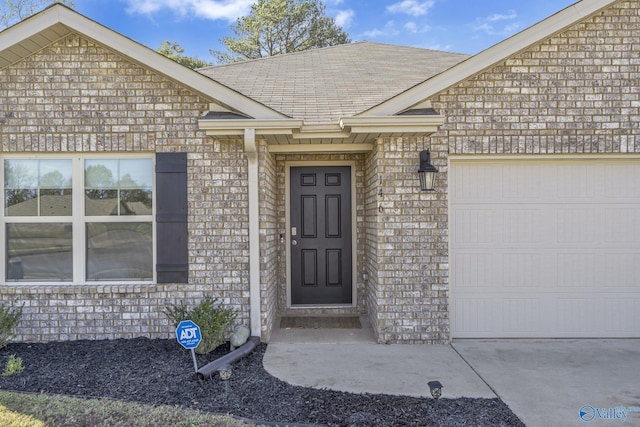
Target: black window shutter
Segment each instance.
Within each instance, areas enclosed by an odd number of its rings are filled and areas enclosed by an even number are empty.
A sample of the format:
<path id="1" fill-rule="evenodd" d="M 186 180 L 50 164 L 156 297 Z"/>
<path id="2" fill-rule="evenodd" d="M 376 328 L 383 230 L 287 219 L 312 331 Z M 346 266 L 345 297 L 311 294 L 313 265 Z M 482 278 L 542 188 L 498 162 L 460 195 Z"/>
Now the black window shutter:
<path id="1" fill-rule="evenodd" d="M 187 212 L 187 153 L 156 153 L 156 217 L 157 263 L 156 267 L 158 283 L 188 283 L 188 249 L 187 245 L 188 235 Z"/>

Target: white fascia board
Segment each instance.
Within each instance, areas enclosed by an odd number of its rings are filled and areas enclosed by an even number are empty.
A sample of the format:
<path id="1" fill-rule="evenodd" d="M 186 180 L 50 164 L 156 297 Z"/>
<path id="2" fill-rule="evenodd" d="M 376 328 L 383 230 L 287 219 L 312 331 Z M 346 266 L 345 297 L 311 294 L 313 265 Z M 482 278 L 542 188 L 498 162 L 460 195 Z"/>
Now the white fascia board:
<path id="1" fill-rule="evenodd" d="M 350 138 L 351 133 L 343 130 L 343 128 L 337 123 L 329 123 L 325 124 L 305 124 L 300 130 L 293 133 L 293 139 L 333 138 Z"/>
<path id="2" fill-rule="evenodd" d="M 620 0 L 583 0 L 572 5 L 519 33 L 497 44 L 396 96 L 364 112 L 359 116 L 387 116 L 403 111 L 448 88 L 477 74 L 541 41 L 570 27 Z"/>
<path id="3" fill-rule="evenodd" d="M 290 154 L 291 153 L 364 153 L 373 151 L 374 145 L 370 143 L 358 144 L 352 144 L 347 143 L 343 144 L 297 144 L 277 145 L 273 144 L 268 146 L 268 151 L 273 154 L 280 153 Z"/>
<path id="4" fill-rule="evenodd" d="M 76 32 L 88 38 L 117 52 L 128 59 L 141 65 L 154 70 L 181 84 L 189 87 L 208 98 L 218 101 L 236 110 L 253 117 L 268 119 L 282 119 L 286 116 L 213 80 L 174 61 L 137 42 L 110 29 L 62 5 L 54 5 L 40 13 L 6 30 L 7 34 L 0 32 L 0 51 L 31 37 L 42 31 L 59 23 L 63 24 L 72 32 Z"/>
<path id="5" fill-rule="evenodd" d="M 292 135 L 295 131 L 299 131 L 303 124 L 302 120 L 289 119 L 281 120 L 243 119 L 218 120 L 212 119 L 202 119 L 198 121 L 198 128 L 205 131 L 207 135 L 212 136 L 244 135 L 246 129 L 254 129 L 256 135 Z"/>
<path id="6" fill-rule="evenodd" d="M 430 116 L 402 116 L 380 117 L 354 117 L 342 118 L 338 124 L 317 124 L 305 125 L 303 121 L 295 119 L 277 120 L 243 119 L 227 119 L 223 120 L 209 119 L 199 119 L 198 124 L 199 129 L 205 131 L 208 136 L 239 136 L 244 134 L 245 129 L 254 129 L 256 135 L 290 135 L 294 139 L 335 138 L 348 138 L 355 134 L 428 133 L 435 133 L 444 123 L 446 117 L 439 115 Z"/>
<path id="7" fill-rule="evenodd" d="M 443 125 L 445 121 L 445 117 L 441 115 L 419 116 L 412 116 L 394 116 L 378 117 L 360 116 L 344 118 L 340 120 L 341 127 L 345 129 L 350 129 L 351 133 L 423 133 L 421 132 L 430 133 L 437 132 L 439 127 Z"/>
<path id="8" fill-rule="evenodd" d="M 20 43 L 23 41 L 32 37 L 44 29 L 48 28 L 60 23 L 59 15 L 56 11 L 57 7 L 52 7 L 34 16 L 32 16 L 0 32 L 0 52 Z"/>

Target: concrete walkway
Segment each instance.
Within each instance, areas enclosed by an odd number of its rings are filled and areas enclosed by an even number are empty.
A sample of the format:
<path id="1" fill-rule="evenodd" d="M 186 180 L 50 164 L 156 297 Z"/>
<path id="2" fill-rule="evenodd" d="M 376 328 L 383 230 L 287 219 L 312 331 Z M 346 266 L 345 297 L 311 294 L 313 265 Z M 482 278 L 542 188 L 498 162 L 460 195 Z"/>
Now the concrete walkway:
<path id="1" fill-rule="evenodd" d="M 626 417 L 625 426 L 640 426 L 640 340 L 508 340 L 492 341 L 462 340 L 450 345 L 384 345 L 375 343 L 371 330 L 365 322 L 362 330 L 313 330 L 307 329 L 275 330 L 264 358 L 265 369 L 273 375 L 292 384 L 360 393 L 380 393 L 430 397 L 427 381 L 438 380 L 443 384 L 443 398 L 471 397 L 501 398 L 528 427 L 581 426 L 588 420 L 590 426 L 616 425 Z M 608 416 L 620 418 L 604 419 Z"/>

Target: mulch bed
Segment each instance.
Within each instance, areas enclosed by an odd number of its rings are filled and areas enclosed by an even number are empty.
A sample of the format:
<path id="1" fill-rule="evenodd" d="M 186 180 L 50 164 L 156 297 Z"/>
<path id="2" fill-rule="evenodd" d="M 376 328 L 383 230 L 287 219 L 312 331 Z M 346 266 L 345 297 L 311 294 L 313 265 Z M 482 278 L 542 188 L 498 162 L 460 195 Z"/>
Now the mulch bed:
<path id="1" fill-rule="evenodd" d="M 37 343 L 12 343 L 0 352 L 0 370 L 12 354 L 22 358 L 25 370 L 21 373 L 0 378 L 0 389 L 13 391 L 58 394 L 87 398 L 110 398 L 156 405 L 176 405 L 208 412 L 231 415 L 252 420 L 282 425 L 296 423 L 327 426 L 426 426 L 435 425 L 458 426 L 524 426 L 500 399 L 441 399 L 437 404 L 433 399 L 376 394 L 358 394 L 292 386 L 272 376 L 263 369 L 262 360 L 267 344 L 260 344 L 254 352 L 234 365 L 227 393 L 225 385 L 217 375 L 203 382 L 196 378 L 190 352 L 184 349 L 174 340 L 137 338 L 131 339 Z M 227 353 L 229 349 L 227 343 L 210 354 L 197 357 L 200 367 Z"/>

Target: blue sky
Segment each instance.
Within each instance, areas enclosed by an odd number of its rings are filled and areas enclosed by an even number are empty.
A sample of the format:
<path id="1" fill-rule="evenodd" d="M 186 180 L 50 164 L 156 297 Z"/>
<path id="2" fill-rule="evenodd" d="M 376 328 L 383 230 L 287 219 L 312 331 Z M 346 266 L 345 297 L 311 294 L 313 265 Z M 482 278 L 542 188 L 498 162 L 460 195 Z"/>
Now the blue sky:
<path id="1" fill-rule="evenodd" d="M 486 0 L 482 1 L 456 0 L 325 0 L 326 12 L 348 33 L 353 41 L 370 41 L 474 54 L 491 46 L 576 2 L 576 0 Z M 224 36 L 233 35 L 230 27 L 238 17 L 246 15 L 254 0 L 74 0 L 77 11 L 124 35 L 153 49 L 157 49 L 164 40 L 175 41 L 185 48 L 185 54 L 209 61 L 214 61 L 208 49 L 225 50 L 219 41 Z"/>

